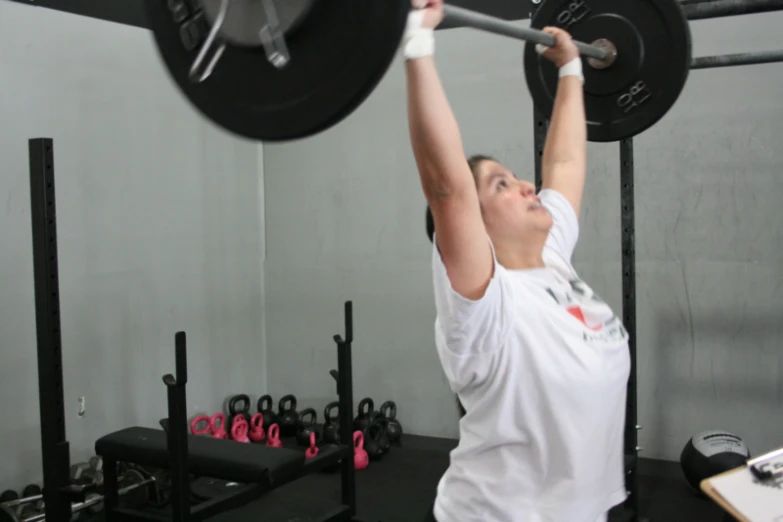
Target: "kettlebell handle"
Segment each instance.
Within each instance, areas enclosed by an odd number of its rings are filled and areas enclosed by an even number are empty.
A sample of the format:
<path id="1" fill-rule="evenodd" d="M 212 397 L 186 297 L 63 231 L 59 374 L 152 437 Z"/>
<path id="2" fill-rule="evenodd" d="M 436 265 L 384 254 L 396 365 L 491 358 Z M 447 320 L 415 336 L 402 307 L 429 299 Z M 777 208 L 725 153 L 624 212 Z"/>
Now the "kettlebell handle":
<path id="1" fill-rule="evenodd" d="M 325 424 L 331 424 L 339 418 L 339 402 L 333 402 L 328 404 L 325 408 L 324 413 L 324 420 Z M 337 416 L 332 417 L 332 413 L 335 408 L 338 412 Z"/>
<path id="2" fill-rule="evenodd" d="M 271 410 L 273 406 L 273 400 L 271 395 L 264 395 L 260 397 L 257 403 L 257 411 L 260 413 Z"/>
<path id="3" fill-rule="evenodd" d="M 372 399 L 368 397 L 361 400 L 358 405 L 358 411 L 359 415 L 363 415 L 367 416 L 374 411 L 374 403 Z"/>
<path id="4" fill-rule="evenodd" d="M 360 431 L 355 431 L 353 435 L 353 440 L 355 449 L 363 449 L 364 445 L 364 434 Z"/>
<path id="5" fill-rule="evenodd" d="M 395 420 L 397 411 L 396 404 L 394 401 L 386 401 L 381 405 L 380 410 L 381 415 L 386 418 L 390 420 Z"/>
<path id="6" fill-rule="evenodd" d="M 297 398 L 293 395 L 286 395 L 281 398 L 278 404 L 278 408 L 281 415 L 287 412 L 295 411 L 297 406 Z M 289 407 L 284 406 L 289 403 Z"/>
<path id="7" fill-rule="evenodd" d="M 299 413 L 299 420 L 298 422 L 300 429 L 309 428 L 313 427 L 317 422 L 317 414 L 315 408 L 306 408 Z M 311 417 L 311 420 L 308 422 L 305 421 L 305 417 Z"/>
<path id="8" fill-rule="evenodd" d="M 245 394 L 241 394 L 235 396 L 230 399 L 228 407 L 231 416 L 235 416 L 241 413 L 249 413 L 250 405 L 250 397 Z M 244 404 L 241 409 L 236 406 L 240 403 Z"/>

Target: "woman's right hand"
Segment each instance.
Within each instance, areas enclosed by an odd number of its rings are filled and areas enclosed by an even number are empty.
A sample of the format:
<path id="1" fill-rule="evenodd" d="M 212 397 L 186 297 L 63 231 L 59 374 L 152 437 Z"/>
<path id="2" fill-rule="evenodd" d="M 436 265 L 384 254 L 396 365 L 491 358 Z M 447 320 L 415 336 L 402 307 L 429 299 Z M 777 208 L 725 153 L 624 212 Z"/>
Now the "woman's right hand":
<path id="1" fill-rule="evenodd" d="M 431 29 L 435 29 L 442 21 L 444 17 L 444 10 L 443 8 L 444 0 L 411 0 L 412 8 L 421 9 L 424 11 L 423 15 L 422 28 Z"/>
<path id="2" fill-rule="evenodd" d="M 554 27 L 544 27 L 542 31 L 555 37 L 555 45 L 547 49 L 543 52 L 543 56 L 553 62 L 558 69 L 581 55 L 579 51 L 572 39 L 571 35 L 566 31 L 562 29 Z"/>

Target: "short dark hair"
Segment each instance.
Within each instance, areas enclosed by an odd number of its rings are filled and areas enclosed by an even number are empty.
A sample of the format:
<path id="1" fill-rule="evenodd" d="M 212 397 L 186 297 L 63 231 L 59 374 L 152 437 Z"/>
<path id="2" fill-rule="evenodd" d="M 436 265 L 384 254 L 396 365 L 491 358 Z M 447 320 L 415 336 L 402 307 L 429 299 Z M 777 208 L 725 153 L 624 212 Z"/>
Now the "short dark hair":
<path id="1" fill-rule="evenodd" d="M 498 161 L 494 158 L 485 154 L 476 154 L 467 158 L 467 162 L 473 175 L 475 184 L 478 188 L 479 179 L 478 178 L 479 168 L 482 163 L 486 161 Z M 426 229 L 429 240 L 433 242 L 435 229 L 434 218 L 429 206 L 426 207 Z"/>

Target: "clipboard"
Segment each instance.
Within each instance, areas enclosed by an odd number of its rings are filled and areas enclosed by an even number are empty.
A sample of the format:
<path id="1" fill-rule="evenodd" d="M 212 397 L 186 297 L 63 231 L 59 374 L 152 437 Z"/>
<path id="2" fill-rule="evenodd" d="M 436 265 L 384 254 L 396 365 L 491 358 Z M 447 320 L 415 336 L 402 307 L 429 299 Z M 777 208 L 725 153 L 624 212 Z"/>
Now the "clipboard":
<path id="1" fill-rule="evenodd" d="M 746 465 L 736 468 L 704 480 L 700 484 L 702 491 L 728 513 L 741 522 L 783 522 L 783 448 L 747 461 Z"/>

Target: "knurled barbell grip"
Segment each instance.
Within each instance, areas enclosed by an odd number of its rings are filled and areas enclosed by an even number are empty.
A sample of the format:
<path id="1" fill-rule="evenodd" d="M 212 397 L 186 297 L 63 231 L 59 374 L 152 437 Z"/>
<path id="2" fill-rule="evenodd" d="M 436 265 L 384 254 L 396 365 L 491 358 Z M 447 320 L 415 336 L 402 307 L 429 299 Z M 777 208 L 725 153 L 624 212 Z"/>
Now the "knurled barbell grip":
<path id="1" fill-rule="evenodd" d="M 444 5 L 444 18 L 454 24 L 466 26 L 476 29 L 544 45 L 550 47 L 555 44 L 555 38 L 551 35 L 542 31 L 521 27 L 514 23 L 463 8 L 451 5 Z M 603 61 L 609 58 L 609 52 L 605 49 L 574 40 L 574 42 L 581 55 Z"/>

